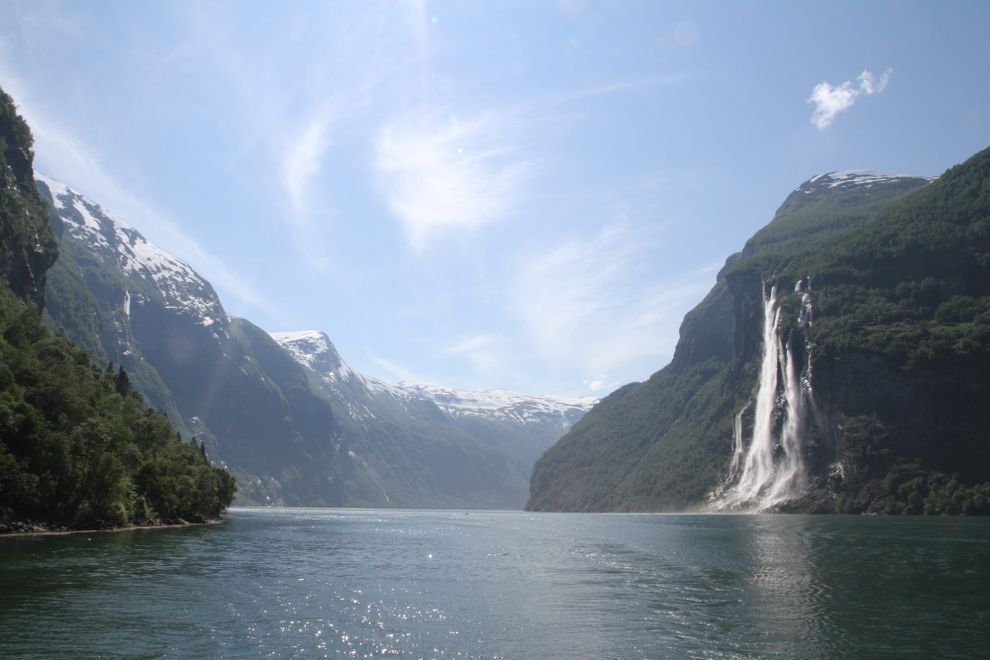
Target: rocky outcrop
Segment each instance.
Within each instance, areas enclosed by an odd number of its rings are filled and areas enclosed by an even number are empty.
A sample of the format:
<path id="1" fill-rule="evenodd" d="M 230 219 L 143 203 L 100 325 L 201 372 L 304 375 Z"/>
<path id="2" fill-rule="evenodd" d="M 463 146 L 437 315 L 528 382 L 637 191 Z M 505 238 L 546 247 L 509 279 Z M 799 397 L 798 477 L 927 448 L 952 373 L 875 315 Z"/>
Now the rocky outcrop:
<path id="1" fill-rule="evenodd" d="M 44 204 L 34 187 L 31 146 L 33 141 L 28 126 L 16 112 L 12 99 L 0 89 L 0 219 L 0 274 L 14 293 L 41 309 L 44 305 L 44 296 L 46 272 L 55 263 L 58 253 Z"/>

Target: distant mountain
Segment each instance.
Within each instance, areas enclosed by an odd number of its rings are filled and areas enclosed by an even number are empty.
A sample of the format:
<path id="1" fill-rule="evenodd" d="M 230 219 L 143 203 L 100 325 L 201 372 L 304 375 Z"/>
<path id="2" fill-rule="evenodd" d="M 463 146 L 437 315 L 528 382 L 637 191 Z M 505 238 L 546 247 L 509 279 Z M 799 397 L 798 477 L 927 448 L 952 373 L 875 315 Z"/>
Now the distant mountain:
<path id="1" fill-rule="evenodd" d="M 194 436 L 238 476 L 239 502 L 324 506 L 493 507 L 520 508 L 525 502 L 532 463 L 590 404 L 563 405 L 546 398 L 515 397 L 489 416 L 449 415 L 428 396 L 363 377 L 345 364 L 325 335 L 310 333 L 272 337 L 246 320 L 228 316 L 211 285 L 183 261 L 159 248 L 94 202 L 52 178 L 38 174 L 37 188 L 53 202 L 55 227 L 62 254 L 47 280 L 49 320 L 101 362 L 125 367 L 133 384 L 156 407 L 166 412 L 186 438 Z"/>
<path id="2" fill-rule="evenodd" d="M 526 396 L 502 390 L 471 391 L 404 383 L 390 385 L 357 372 L 341 358 L 327 335 L 317 331 L 272 333 L 273 338 L 309 372 L 313 381 L 332 403 L 338 415 L 351 430 L 344 435 L 366 437 L 371 445 L 379 445 L 391 438 L 430 446 L 440 438 L 481 448 L 499 455 L 498 464 L 505 462 L 504 472 L 499 478 L 512 496 L 489 501 L 490 506 L 517 508 L 525 504 L 532 465 L 536 459 L 591 407 L 596 399 L 566 399 L 543 396 Z M 382 474 L 390 469 L 386 460 L 375 469 Z M 457 474 L 448 474 L 442 480 L 461 479 Z M 483 481 L 492 477 L 482 476 Z"/>
<path id="3" fill-rule="evenodd" d="M 936 178 L 848 170 L 815 176 L 790 194 L 772 220 L 727 261 L 709 295 L 684 318 L 673 361 L 642 383 L 628 384 L 602 400 L 535 464 L 528 508 L 537 510 L 650 511 L 695 509 L 909 513 L 990 513 L 990 406 L 990 196 L 990 149 Z"/>

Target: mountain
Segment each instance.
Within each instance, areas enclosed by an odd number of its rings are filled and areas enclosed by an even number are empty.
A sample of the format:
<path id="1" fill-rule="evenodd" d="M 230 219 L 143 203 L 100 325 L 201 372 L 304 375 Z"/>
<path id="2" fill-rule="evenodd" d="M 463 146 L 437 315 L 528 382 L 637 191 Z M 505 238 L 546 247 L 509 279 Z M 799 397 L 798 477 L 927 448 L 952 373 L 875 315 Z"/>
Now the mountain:
<path id="1" fill-rule="evenodd" d="M 481 465 L 475 478 L 483 483 L 495 477 L 503 483 L 498 500 L 480 494 L 471 496 L 474 506 L 492 506 L 502 508 L 520 508 L 525 504 L 532 465 L 541 454 L 590 408 L 595 399 L 564 399 L 545 396 L 526 396 L 502 390 L 476 391 L 458 390 L 429 385 L 402 383 L 391 385 L 359 373 L 342 360 L 329 338 L 321 331 L 272 333 L 273 338 L 307 370 L 317 387 L 326 395 L 349 430 L 345 435 L 365 438 L 368 446 L 381 446 L 392 441 L 429 447 L 441 440 L 470 447 L 492 457 L 489 461 L 502 467 L 500 473 L 485 475 Z M 388 457 L 375 463 L 376 473 L 387 474 L 392 470 Z M 434 479 L 443 482 L 451 480 L 462 481 L 464 476 L 452 472 L 447 474 L 437 473 Z M 448 462 L 439 456 L 426 468 L 432 471 Z M 474 482 L 464 481 L 465 487 Z"/>
<path id="2" fill-rule="evenodd" d="M 37 175 L 38 187 L 54 206 L 54 223 L 62 254 L 48 281 L 49 319 L 98 360 L 122 366 L 130 375 L 134 387 L 178 424 L 182 432 L 205 444 L 211 456 L 229 466 L 238 478 L 241 501 L 278 501 L 332 505 L 344 503 L 349 489 L 360 490 L 360 480 L 336 461 L 338 428 L 331 407 L 309 388 L 305 374 L 265 333 L 251 323 L 228 315 L 210 284 L 185 263 L 146 240 L 138 231 L 117 219 L 94 202 L 47 176 Z"/>
<path id="3" fill-rule="evenodd" d="M 990 368 L 990 149 L 936 178 L 849 171 L 818 175 L 791 192 L 772 220 L 727 261 L 709 295 L 684 318 L 673 361 L 644 382 L 628 384 L 603 399 L 535 464 L 528 508 L 536 510 L 663 511 L 692 509 L 904 513 L 990 513 L 990 407 L 986 406 Z"/>
<path id="4" fill-rule="evenodd" d="M 487 417 L 446 414 L 430 397 L 365 378 L 347 367 L 325 335 L 309 333 L 273 337 L 248 321 L 228 315 L 212 286 L 186 263 L 146 240 L 140 233 L 82 195 L 48 176 L 37 174 L 37 187 L 52 202 L 56 233 L 62 253 L 47 281 L 49 322 L 86 349 L 97 362 L 123 366 L 137 390 L 172 419 L 183 435 L 204 443 L 210 455 L 228 466 L 238 478 L 239 502 L 318 506 L 378 506 L 519 508 L 525 503 L 532 463 L 588 406 L 552 407 L 552 400 L 517 397 Z"/>
<path id="5" fill-rule="evenodd" d="M 48 270 L 59 256 L 45 205 L 34 185 L 30 131 L 8 95 L 0 91 L 0 532 L 24 530 L 115 527 L 212 518 L 221 515 L 234 497 L 234 480 L 225 470 L 210 465 L 201 446 L 182 442 L 164 416 L 149 409 L 131 387 L 126 371 L 99 368 L 62 334 L 53 337 L 41 319 Z"/>

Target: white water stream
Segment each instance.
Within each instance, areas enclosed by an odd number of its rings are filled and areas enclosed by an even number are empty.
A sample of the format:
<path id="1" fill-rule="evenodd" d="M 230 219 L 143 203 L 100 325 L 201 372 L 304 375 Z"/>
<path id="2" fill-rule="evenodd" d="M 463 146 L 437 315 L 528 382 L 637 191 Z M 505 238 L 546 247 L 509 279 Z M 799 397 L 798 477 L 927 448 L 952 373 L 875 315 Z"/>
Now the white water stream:
<path id="1" fill-rule="evenodd" d="M 713 495 L 715 511 L 755 511 L 764 510 L 799 495 L 807 484 L 803 442 L 807 428 L 807 411 L 811 395 L 810 378 L 802 378 L 803 366 L 796 357 L 795 347 L 779 335 L 781 309 L 778 303 L 777 290 L 775 285 L 768 293 L 764 287 L 763 351 L 756 395 L 752 437 L 749 443 L 745 443 L 743 417 L 752 403 L 747 403 L 736 416 L 734 427 L 734 451 L 727 480 Z M 810 322 L 810 298 L 806 293 L 802 303 L 800 323 Z"/>

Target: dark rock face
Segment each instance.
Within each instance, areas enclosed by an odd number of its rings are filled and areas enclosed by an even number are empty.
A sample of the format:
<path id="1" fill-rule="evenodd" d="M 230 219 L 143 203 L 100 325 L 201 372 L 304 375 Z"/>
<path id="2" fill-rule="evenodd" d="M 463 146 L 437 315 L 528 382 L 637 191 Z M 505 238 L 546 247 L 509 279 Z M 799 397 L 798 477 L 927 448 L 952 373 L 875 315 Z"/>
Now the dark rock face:
<path id="1" fill-rule="evenodd" d="M 32 165 L 33 155 L 31 148 L 33 141 L 28 126 L 18 114 L 11 98 L 0 90 L 0 211 L 0 274 L 18 296 L 40 308 L 44 307 L 45 274 L 58 257 L 57 247 L 52 234 L 44 204 L 35 189 Z"/>
<path id="2" fill-rule="evenodd" d="M 734 440 L 733 422 L 739 412 L 744 443 L 753 437 L 753 407 L 763 346 L 763 287 L 778 284 L 781 321 L 776 334 L 801 365 L 807 363 L 811 405 L 803 414 L 802 459 L 808 480 L 802 495 L 774 506 L 774 510 L 906 513 L 990 513 L 990 406 L 986 406 L 990 367 L 990 149 L 936 179 L 842 171 L 813 178 L 791 193 L 772 221 L 727 261 L 708 297 L 685 317 L 673 361 L 645 382 L 628 385 L 605 398 L 536 463 L 528 508 L 542 510 L 680 510 L 705 507 L 728 475 Z M 810 311 L 794 285 L 810 276 L 814 283 Z M 779 399 L 771 426 L 780 427 L 786 414 Z"/>

